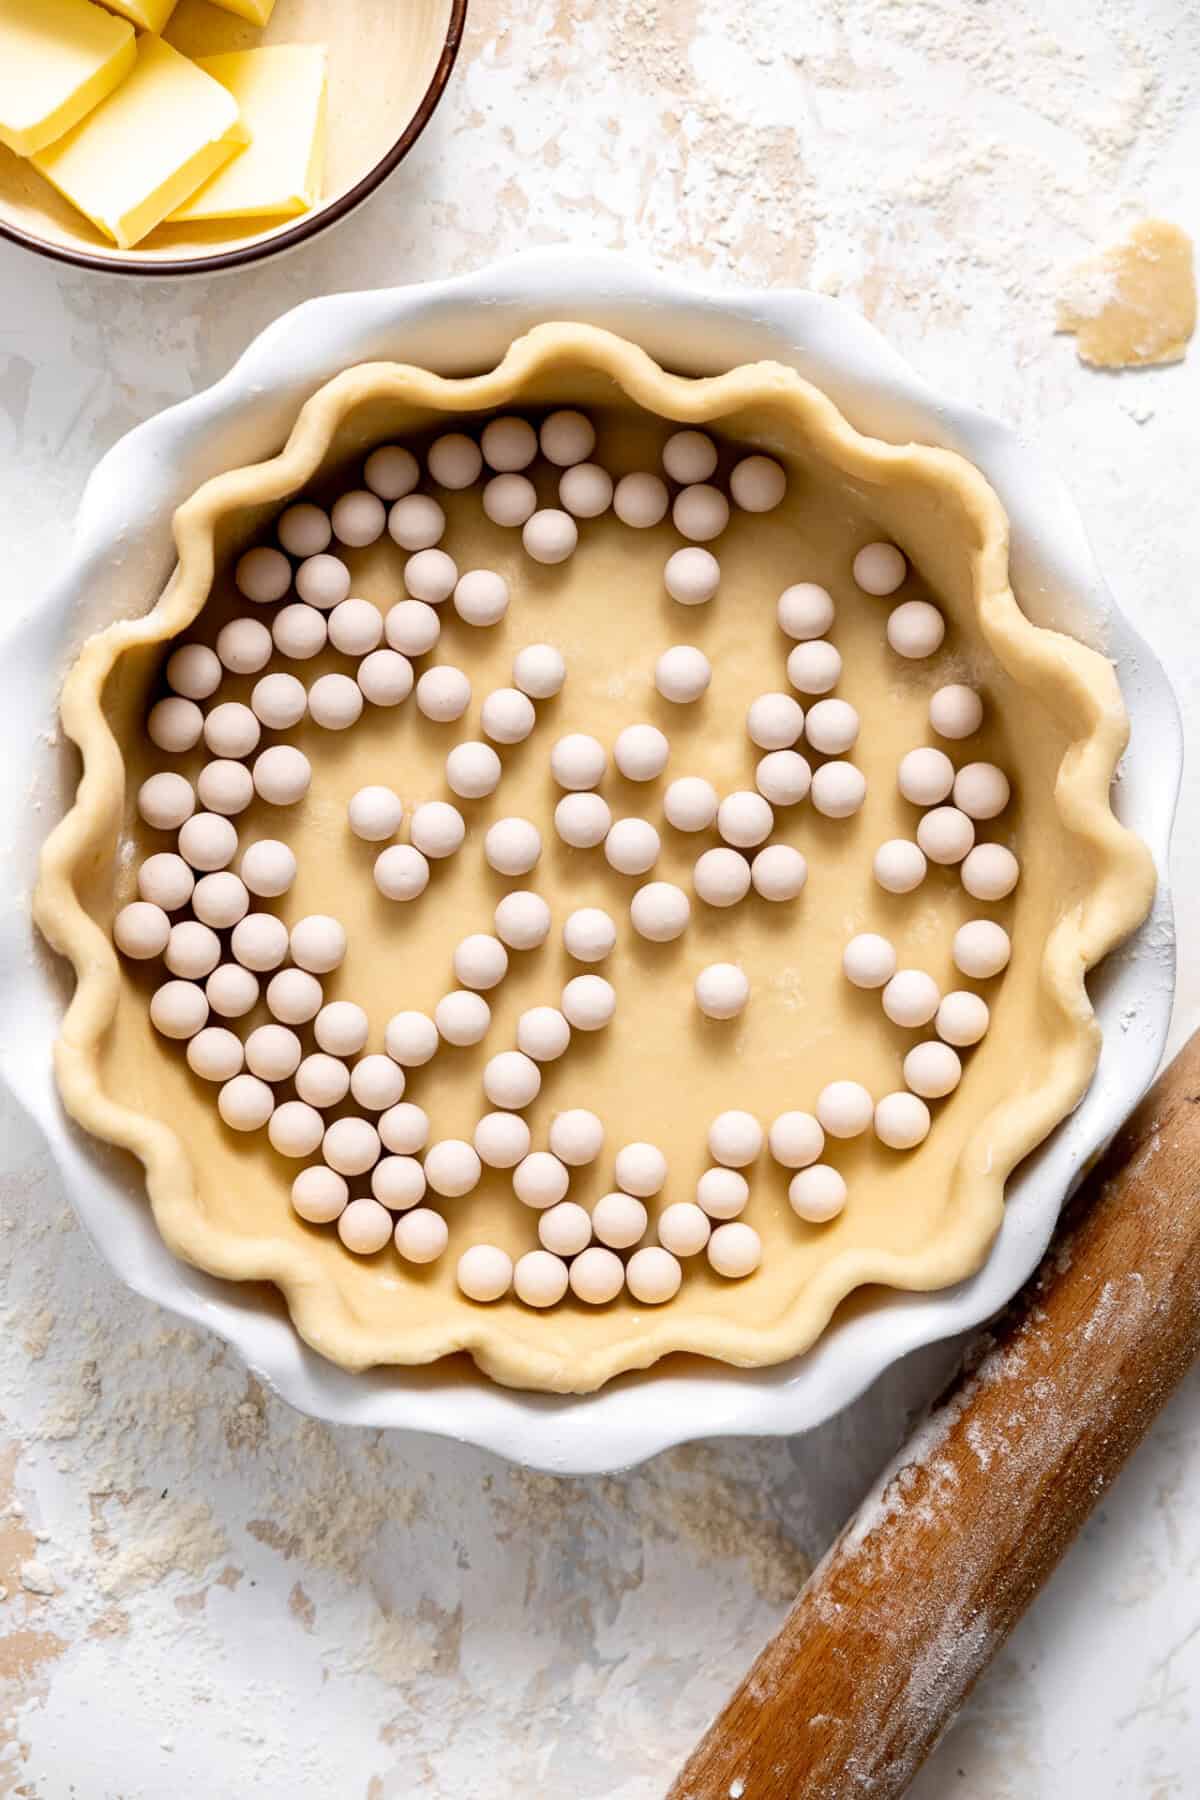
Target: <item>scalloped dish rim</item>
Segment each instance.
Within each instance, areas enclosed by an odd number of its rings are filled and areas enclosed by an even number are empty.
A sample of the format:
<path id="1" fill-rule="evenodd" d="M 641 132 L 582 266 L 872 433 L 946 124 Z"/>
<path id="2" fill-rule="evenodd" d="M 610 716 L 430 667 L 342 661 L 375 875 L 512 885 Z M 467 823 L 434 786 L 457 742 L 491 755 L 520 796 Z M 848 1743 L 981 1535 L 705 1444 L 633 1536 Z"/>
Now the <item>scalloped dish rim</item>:
<path id="1" fill-rule="evenodd" d="M 1078 1103 L 1093 1077 L 1101 1036 L 1086 989 L 1086 973 L 1147 917 L 1157 881 L 1149 850 L 1111 811 L 1110 786 L 1129 734 L 1127 717 L 1112 667 L 1104 656 L 1024 616 L 1009 584 L 1007 519 L 999 498 L 979 470 L 956 452 L 923 445 L 896 445 L 858 433 L 825 394 L 790 367 L 764 360 L 705 378 L 667 374 L 643 349 L 597 326 L 543 323 L 515 340 L 497 366 L 480 376 L 446 377 L 400 363 L 362 363 L 332 378 L 304 404 L 283 450 L 272 459 L 208 479 L 174 514 L 178 566 L 150 613 L 110 625 L 88 641 L 64 684 L 60 717 L 84 764 L 75 802 L 44 844 L 33 912 L 44 937 L 72 964 L 77 982 L 55 1049 L 55 1072 L 65 1108 L 91 1135 L 134 1152 L 143 1165 L 155 1222 L 169 1249 L 189 1262 L 227 1280 L 268 1280 L 282 1292 L 300 1337 L 343 1369 L 422 1364 L 466 1350 L 485 1374 L 513 1387 L 582 1394 L 679 1350 L 751 1368 L 779 1364 L 810 1347 L 846 1295 L 867 1284 L 920 1292 L 945 1288 L 979 1268 L 1000 1222 L 1008 1175 Z M 1039 987 L 1070 1035 L 1035 1091 L 1004 1102 L 977 1122 L 954 1173 L 965 1194 L 954 1231 L 912 1255 L 852 1250 L 833 1258 L 771 1327 L 662 1310 L 649 1333 L 621 1336 L 581 1356 L 566 1382 L 556 1360 L 507 1342 L 502 1324 L 482 1306 L 462 1322 L 367 1343 L 348 1305 L 314 1277 L 314 1257 L 302 1238 L 265 1237 L 250 1245 L 213 1228 L 197 1204 L 189 1152 L 170 1125 L 133 1111 L 102 1090 L 97 1046 L 115 1013 L 120 978 L 114 946 L 80 900 L 78 874 L 96 855 L 112 854 L 124 791 L 124 762 L 100 703 L 108 676 L 126 651 L 170 640 L 201 612 L 213 583 L 216 523 L 231 510 L 288 499 L 322 463 L 342 420 L 365 400 L 384 398 L 449 414 L 478 413 L 512 402 L 539 370 L 567 359 L 609 377 L 632 403 L 681 424 L 710 422 L 767 398 L 790 412 L 820 455 L 839 473 L 878 482 L 901 476 L 922 481 L 953 499 L 977 535 L 970 554 L 975 620 L 991 652 L 1014 679 L 1036 690 L 1071 738 L 1055 782 L 1055 802 L 1065 829 L 1088 842 L 1097 874 L 1082 903 L 1060 918 L 1044 944 Z"/>

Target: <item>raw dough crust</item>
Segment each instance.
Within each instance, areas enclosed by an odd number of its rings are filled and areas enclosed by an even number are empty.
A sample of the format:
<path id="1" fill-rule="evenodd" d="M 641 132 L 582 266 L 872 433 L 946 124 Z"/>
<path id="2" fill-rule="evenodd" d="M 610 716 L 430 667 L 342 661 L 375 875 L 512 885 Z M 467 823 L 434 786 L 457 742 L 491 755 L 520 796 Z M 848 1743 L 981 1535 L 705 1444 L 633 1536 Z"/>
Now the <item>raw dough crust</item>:
<path id="1" fill-rule="evenodd" d="M 1059 301 L 1057 329 L 1075 333 L 1078 356 L 1086 363 L 1110 369 L 1171 363 L 1182 360 L 1196 326 L 1196 292 L 1191 239 L 1178 227 L 1163 220 L 1148 220 L 1135 227 L 1123 241 L 1074 267 Z"/>
<path id="2" fill-rule="evenodd" d="M 421 1363 L 464 1350 L 501 1383 L 580 1392 L 679 1350 L 750 1366 L 779 1362 L 811 1345 L 838 1304 L 868 1284 L 929 1291 L 964 1278 L 981 1263 L 1000 1220 L 1006 1175 L 1081 1098 L 1096 1064 L 1099 1040 L 1084 973 L 1147 914 L 1155 881 L 1149 852 L 1111 814 L 1108 790 L 1128 729 L 1114 673 L 1103 657 L 1024 618 L 1008 585 L 1007 520 L 983 476 L 951 452 L 866 439 L 793 370 L 765 362 L 705 380 L 668 375 L 635 346 L 591 327 L 558 323 L 530 331 L 489 374 L 459 380 L 389 363 L 349 369 L 310 399 L 277 458 L 212 479 L 175 515 L 179 566 L 153 610 L 91 639 L 63 688 L 62 722 L 84 757 L 78 801 L 47 842 L 36 900 L 37 922 L 78 975 L 55 1058 L 64 1104 L 86 1129 L 140 1157 L 157 1223 L 173 1252 L 223 1277 L 275 1282 L 305 1340 L 343 1367 Z M 712 422 L 726 443 L 768 449 L 789 465 L 789 498 L 774 515 L 737 515 L 719 546 L 723 586 L 711 606 L 681 609 L 662 594 L 661 567 L 678 540 L 668 526 L 633 534 L 610 517 L 584 526 L 580 551 L 565 568 L 540 570 L 482 516 L 477 492 L 448 497 L 448 542 L 462 566 L 498 566 L 512 581 L 515 601 L 501 626 L 476 632 L 445 611 L 440 658 L 467 666 L 476 690 L 469 715 L 442 735 L 413 709 L 374 711 L 342 737 L 304 727 L 295 740 L 314 753 L 315 786 L 299 817 L 252 810 L 238 824 L 298 842 L 301 873 L 283 916 L 333 910 L 348 926 L 351 954 L 330 993 L 366 1003 L 376 1046 L 386 1017 L 403 1005 L 428 1008 L 448 986 L 453 942 L 487 925 L 503 881 L 489 876 L 477 845 L 490 818 L 518 812 L 539 820 L 547 849 L 529 884 L 552 900 L 556 932 L 497 991 L 491 1049 L 510 1042 L 518 1011 L 554 997 L 568 968 L 556 940 L 570 905 L 603 904 L 622 922 L 614 1024 L 552 1065 L 530 1117 L 537 1143 L 559 1107 L 591 1105 L 609 1125 L 602 1161 L 572 1184 L 586 1204 L 605 1188 L 619 1143 L 642 1137 L 662 1145 L 672 1168 L 666 1199 L 690 1197 L 710 1119 L 725 1106 L 748 1106 L 766 1123 L 785 1106 L 810 1107 L 826 1079 L 855 1075 L 879 1094 L 900 1085 L 900 1059 L 913 1041 L 840 976 L 840 948 L 854 930 L 879 929 L 947 986 L 952 928 L 978 909 L 947 870 L 905 899 L 881 893 L 870 876 L 873 847 L 915 823 L 894 789 L 898 754 L 929 739 L 930 689 L 964 674 L 985 688 L 988 720 L 969 750 L 1009 769 L 1017 798 L 992 835 L 1026 846 L 1022 883 L 994 913 L 1013 929 L 1014 959 L 1004 979 L 986 985 L 994 1023 L 918 1151 L 894 1154 L 868 1138 L 836 1150 L 853 1198 L 833 1225 L 804 1226 L 787 1207 L 786 1174 L 763 1155 L 746 1216 L 764 1237 L 764 1265 L 749 1281 L 727 1283 L 693 1260 L 678 1299 L 664 1307 L 565 1305 L 538 1315 L 510 1299 L 488 1308 L 465 1301 L 454 1284 L 456 1254 L 471 1240 L 531 1248 L 536 1225 L 499 1174 L 447 1208 L 451 1250 L 428 1270 L 403 1264 L 391 1247 L 367 1260 L 347 1255 L 332 1230 L 303 1225 L 287 1202 L 294 1164 L 219 1125 L 213 1095 L 147 1021 L 148 972 L 118 965 L 108 930 L 146 848 L 163 846 L 136 821 L 131 794 L 157 760 L 143 729 L 166 641 L 193 624 L 209 639 L 233 609 L 229 562 L 293 494 L 354 484 L 364 448 L 501 407 L 585 405 L 600 426 L 599 458 L 617 469 L 654 466 L 671 421 Z M 634 940 L 624 919 L 634 883 L 554 839 L 547 749 L 559 732 L 587 729 L 607 741 L 638 717 L 661 723 L 672 741 L 668 774 L 706 774 L 723 790 L 752 782 L 744 709 L 757 692 L 786 687 L 774 600 L 786 583 L 817 579 L 833 591 L 846 670 L 840 690 L 861 709 L 868 803 L 854 821 L 824 821 L 806 805 L 780 814 L 781 834 L 809 856 L 810 882 L 794 905 L 749 902 L 725 914 L 695 904 L 689 932 L 667 947 Z M 348 837 L 344 801 L 364 781 L 393 780 L 408 804 L 441 793 L 444 749 L 474 731 L 481 695 L 507 680 L 514 649 L 542 637 L 565 650 L 569 679 L 491 798 L 472 808 L 468 848 L 437 871 L 438 905 L 389 906 L 370 883 L 371 848 Z M 848 576 L 854 549 L 879 535 L 900 543 L 948 617 L 947 645 L 929 664 L 900 664 L 883 643 L 888 603 L 859 595 Z M 483 1048 L 444 1053 L 409 1083 L 442 1135 L 467 1134 L 479 1111 Z M 743 959 L 756 991 L 741 1022 L 706 1026 L 692 1006 L 691 979 L 706 961 Z M 650 673 L 660 649 L 677 640 L 702 644 L 717 673 L 704 703 L 674 708 L 654 695 Z M 398 595 L 399 554 L 386 540 L 352 556 L 356 590 L 386 606 Z M 702 841 L 666 831 L 657 877 L 684 881 Z M 643 790 L 609 780 L 617 815 L 655 807 Z"/>

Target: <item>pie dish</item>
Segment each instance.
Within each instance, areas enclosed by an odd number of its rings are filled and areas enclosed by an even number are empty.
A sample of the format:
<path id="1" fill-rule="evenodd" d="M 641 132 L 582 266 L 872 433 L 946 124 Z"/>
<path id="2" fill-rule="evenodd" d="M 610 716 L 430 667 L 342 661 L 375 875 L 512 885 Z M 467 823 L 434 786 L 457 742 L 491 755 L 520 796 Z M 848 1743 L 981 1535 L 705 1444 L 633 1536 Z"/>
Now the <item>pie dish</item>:
<path id="1" fill-rule="evenodd" d="M 719 289 L 651 271 L 620 255 L 554 250 L 526 253 L 459 278 L 312 300 L 275 320 L 219 383 L 162 412 L 115 444 L 90 476 L 63 560 L 43 591 L 10 616 L 1 671 L 11 750 L 0 789 L 14 881 L 0 901 L 0 949 L 11 1014 L 21 1028 L 0 1038 L 2 1076 L 42 1132 L 55 1175 L 102 1260 L 140 1297 L 229 1344 L 260 1381 L 300 1410 L 334 1423 L 447 1437 L 545 1471 L 581 1474 L 623 1468 L 691 1438 L 802 1433 L 858 1401 L 845 1427 L 856 1437 L 894 1430 L 895 1413 L 917 1406 L 947 1368 L 945 1341 L 990 1317 L 1037 1267 L 1065 1195 L 1150 1082 L 1168 1036 L 1175 967 L 1168 852 L 1183 755 L 1178 709 L 1161 665 L 1106 586 L 1062 477 L 1037 445 L 931 386 L 851 307 L 798 290 Z M 465 1358 L 348 1373 L 303 1343 L 275 1289 L 213 1278 L 171 1256 L 152 1218 L 140 1163 L 77 1128 L 61 1108 L 51 1063 L 69 993 L 69 969 L 31 926 L 30 900 L 42 844 L 76 792 L 78 756 L 56 727 L 61 680 L 88 636 L 115 620 L 144 614 L 174 567 L 173 511 L 213 474 L 275 454 L 308 396 L 351 364 L 400 359 L 455 376 L 490 366 L 532 324 L 565 317 L 589 321 L 639 343 L 667 366 L 704 375 L 763 358 L 784 362 L 818 385 L 860 430 L 895 443 L 922 442 L 956 449 L 987 475 L 1010 517 L 1012 566 L 1024 608 L 1036 623 L 1081 639 L 1113 661 L 1134 728 L 1113 794 L 1114 811 L 1150 844 L 1160 880 L 1150 918 L 1093 973 L 1088 985 L 1104 1035 L 1095 1076 L 1078 1108 L 1010 1178 L 1000 1230 L 979 1272 L 953 1288 L 926 1293 L 873 1289 L 866 1304 L 846 1303 L 808 1353 L 772 1368 L 740 1369 L 708 1359 L 670 1358 L 581 1397 L 499 1387 Z"/>
<path id="2" fill-rule="evenodd" d="M 78 802 L 47 843 L 36 905 L 40 926 L 79 978 L 56 1057 L 66 1107 L 88 1131 L 140 1157 L 159 1230 L 175 1253 L 218 1276 L 274 1283 L 306 1343 L 346 1369 L 427 1362 L 465 1349 L 488 1375 L 508 1385 L 579 1394 L 680 1350 L 748 1367 L 781 1363 L 811 1345 L 840 1301 L 868 1284 L 911 1290 L 943 1289 L 977 1270 L 999 1227 L 1008 1174 L 1081 1099 L 1101 1048 L 1083 976 L 1145 917 L 1154 897 L 1154 867 L 1145 846 L 1112 815 L 1108 792 L 1128 727 L 1111 665 L 1094 651 L 1025 617 L 1009 589 L 1005 511 L 981 474 L 952 452 L 860 436 L 828 398 L 782 364 L 752 363 L 703 380 L 668 374 L 637 346 L 583 324 L 547 324 L 525 335 L 487 374 L 449 379 L 409 365 L 366 364 L 336 377 L 308 401 L 280 455 L 210 480 L 176 514 L 179 566 L 152 612 L 111 627 L 88 645 L 64 689 L 63 723 L 85 758 Z M 596 1106 L 615 1145 L 645 1138 L 664 1147 L 679 1200 L 704 1166 L 707 1125 L 725 1108 L 751 1109 L 766 1122 L 836 1079 L 861 1078 L 876 1096 L 895 1087 L 904 1036 L 840 972 L 846 939 L 886 925 L 948 986 L 953 930 L 980 910 L 945 871 L 902 900 L 871 883 L 871 857 L 880 842 L 912 832 L 911 809 L 893 788 L 899 756 L 928 740 L 929 693 L 947 681 L 978 680 L 989 702 L 978 750 L 1010 772 L 1015 800 L 1004 822 L 1024 866 L 1015 895 L 994 911 L 1011 924 L 1013 961 L 990 990 L 992 1026 L 920 1147 L 901 1154 L 869 1139 L 839 1151 L 853 1200 L 831 1225 L 799 1223 L 786 1204 L 786 1180 L 765 1161 L 748 1209 L 764 1243 L 761 1268 L 737 1284 L 703 1267 L 661 1308 L 632 1302 L 533 1311 L 510 1297 L 482 1306 L 455 1289 L 453 1257 L 479 1230 L 519 1251 L 530 1226 L 502 1179 L 453 1204 L 451 1258 L 416 1278 L 390 1250 L 361 1261 L 288 1210 L 288 1171 L 267 1147 L 231 1138 L 181 1056 L 150 1028 L 146 986 L 119 968 L 107 934 L 118 905 L 132 896 L 135 858 L 162 845 L 133 823 L 133 794 L 157 765 L 143 725 L 166 646 L 184 631 L 203 641 L 229 619 L 228 569 L 286 504 L 328 480 L 354 487 L 364 452 L 516 410 L 537 416 L 564 405 L 589 411 L 613 473 L 646 468 L 675 424 L 710 425 L 733 456 L 766 452 L 787 468 L 790 497 L 775 515 L 736 518 L 722 544 L 722 592 L 706 611 L 704 643 L 719 678 L 699 720 L 671 727 L 672 774 L 702 769 L 727 790 L 725 770 L 744 757 L 747 702 L 782 685 L 777 635 L 753 627 L 790 581 L 817 581 L 836 595 L 846 691 L 858 706 L 869 803 L 854 821 L 806 818 L 790 835 L 809 852 L 810 878 L 796 908 L 737 911 L 737 957 L 759 976 L 744 1031 L 715 1044 L 690 1011 L 691 975 L 732 941 L 729 916 L 694 917 L 683 946 L 634 945 L 605 1051 L 582 1057 L 579 1094 L 556 1104 Z M 592 730 L 604 741 L 644 713 L 647 659 L 691 629 L 665 625 L 661 554 L 680 542 L 667 525 L 632 535 L 609 516 L 590 522 L 567 570 L 532 568 L 462 503 L 446 506 L 460 564 L 484 558 L 507 573 L 515 604 L 557 621 L 580 692 L 568 685 L 549 733 Z M 339 990 L 364 1002 L 377 1037 L 396 1006 L 434 1007 L 454 942 L 480 924 L 480 866 L 463 855 L 398 942 L 330 821 L 395 753 L 419 761 L 417 738 L 374 716 L 324 758 L 291 835 L 301 872 L 291 912 L 339 912 L 352 943 Z M 886 656 L 886 602 L 856 593 L 847 573 L 859 548 L 880 538 L 901 546 L 915 574 L 900 600 L 932 594 L 950 631 L 930 669 Z M 597 894 L 615 915 L 630 887 L 613 871 L 559 855 L 538 878 L 556 914 Z M 429 1081 L 429 1111 L 467 1139 L 478 1085 L 461 1065 Z M 471 678 L 499 683 L 515 644 L 553 633 L 548 623 L 510 635 L 470 633 Z M 515 759 L 502 810 L 546 811 L 545 754 Z M 385 540 L 353 567 L 356 587 L 381 606 L 398 595 L 393 546 Z M 496 1019 L 512 1037 L 517 1001 Z"/>

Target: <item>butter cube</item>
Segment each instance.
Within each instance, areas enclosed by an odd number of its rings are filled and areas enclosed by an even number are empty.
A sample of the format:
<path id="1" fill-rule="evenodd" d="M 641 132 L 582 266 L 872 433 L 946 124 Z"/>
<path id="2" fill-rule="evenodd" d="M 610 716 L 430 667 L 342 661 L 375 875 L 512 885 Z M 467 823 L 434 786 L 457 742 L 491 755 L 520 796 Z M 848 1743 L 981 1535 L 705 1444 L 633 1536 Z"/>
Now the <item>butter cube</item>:
<path id="1" fill-rule="evenodd" d="M 136 65 L 121 86 L 66 136 L 33 158 L 34 166 L 101 231 L 123 248 L 133 247 L 248 141 L 231 93 L 156 35 L 138 39 Z"/>
<path id="2" fill-rule="evenodd" d="M 0 140 L 22 156 L 31 156 L 70 130 L 112 92 L 133 67 L 136 52 L 132 27 L 88 0 L 0 0 Z"/>
<path id="3" fill-rule="evenodd" d="M 102 0 L 111 11 L 118 13 L 141 29 L 161 33 L 175 8 L 178 0 Z"/>
<path id="4" fill-rule="evenodd" d="M 294 216 L 311 208 L 321 197 L 324 161 L 326 76 L 325 51 L 320 45 L 277 45 L 198 58 L 197 66 L 229 90 L 251 135 L 250 143 L 171 215 L 171 222 L 193 222 L 261 216 Z"/>
<path id="5" fill-rule="evenodd" d="M 255 25 L 264 26 L 270 19 L 276 0 L 212 0 L 215 5 L 244 19 Z"/>

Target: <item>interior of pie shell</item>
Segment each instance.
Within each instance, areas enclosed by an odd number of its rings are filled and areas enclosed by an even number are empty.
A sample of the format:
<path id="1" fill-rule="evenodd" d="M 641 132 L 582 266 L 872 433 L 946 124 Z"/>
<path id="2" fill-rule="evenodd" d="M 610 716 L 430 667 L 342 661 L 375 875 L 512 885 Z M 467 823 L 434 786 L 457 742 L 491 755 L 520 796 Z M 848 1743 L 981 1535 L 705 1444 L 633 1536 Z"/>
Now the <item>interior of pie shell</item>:
<path id="1" fill-rule="evenodd" d="M 493 1026 L 480 1046 L 444 1049 L 411 1075 L 406 1096 L 430 1112 L 434 1137 L 469 1136 L 485 1109 L 480 1072 L 489 1055 L 514 1045 L 519 1012 L 556 1001 L 564 981 L 581 970 L 561 948 L 562 919 L 576 906 L 603 906 L 619 923 L 618 945 L 604 972 L 617 990 L 616 1016 L 606 1031 L 576 1035 L 526 1114 L 539 1148 L 555 1111 L 586 1106 L 601 1115 L 608 1137 L 599 1161 L 572 1174 L 570 1197 L 588 1206 L 612 1185 L 612 1157 L 622 1143 L 645 1138 L 665 1151 L 671 1173 L 650 1214 L 695 1192 L 710 1120 L 728 1107 L 748 1108 L 765 1125 L 787 1108 L 810 1109 L 825 1082 L 851 1077 L 879 1096 L 902 1086 L 902 1055 L 931 1031 L 902 1031 L 883 1016 L 878 993 L 855 990 L 841 972 L 842 946 L 857 931 L 880 931 L 943 988 L 977 985 L 992 1007 L 991 1027 L 919 1149 L 898 1153 L 868 1135 L 828 1147 L 850 1188 L 845 1212 L 831 1224 L 803 1224 L 787 1205 L 788 1171 L 761 1156 L 745 1216 L 763 1238 L 763 1264 L 749 1280 L 726 1281 L 692 1257 L 677 1298 L 658 1310 L 622 1297 L 599 1309 L 572 1300 L 536 1313 L 510 1296 L 489 1310 L 496 1351 L 479 1359 L 498 1379 L 564 1389 L 593 1385 L 617 1338 L 622 1368 L 701 1341 L 733 1362 L 772 1361 L 767 1340 L 799 1317 L 807 1343 L 827 1321 L 829 1302 L 807 1307 L 832 1263 L 857 1250 L 921 1264 L 920 1287 L 958 1279 L 984 1257 L 1000 1214 L 979 1183 L 954 1179 L 965 1145 L 986 1114 L 1033 1088 L 1065 1025 L 1037 983 L 1047 932 L 1093 877 L 1090 853 L 1065 833 L 1052 794 L 1067 735 L 1038 699 L 1015 686 L 984 643 L 972 611 L 969 554 L 978 530 L 956 501 L 910 475 L 873 484 L 841 475 L 816 453 L 784 407 L 760 404 L 716 421 L 721 481 L 748 446 L 780 455 L 790 475 L 786 501 L 770 515 L 734 514 L 720 542 L 721 588 L 711 605 L 683 608 L 664 593 L 662 567 L 680 540 L 669 523 L 635 532 L 611 515 L 581 523 L 579 551 L 563 566 L 542 569 L 481 512 L 480 487 L 439 496 L 449 519 L 443 543 L 461 568 L 495 567 L 510 581 L 513 604 L 498 626 L 474 629 L 444 605 L 441 640 L 427 659 L 463 666 L 474 686 L 470 710 L 456 725 L 431 724 L 410 700 L 394 710 L 368 706 L 352 730 L 332 734 L 307 721 L 286 736 L 313 760 L 310 796 L 293 810 L 254 804 L 236 820 L 242 842 L 280 835 L 297 850 L 299 875 L 277 909 L 286 920 L 330 912 L 346 925 L 350 949 L 324 996 L 357 1000 L 370 1016 L 369 1050 L 382 1048 L 385 1021 L 402 1007 L 429 1011 L 453 985 L 452 951 L 464 934 L 490 930 L 495 901 L 509 888 L 530 886 L 550 901 L 555 925 L 542 950 L 512 953 L 509 976 L 489 996 Z M 305 1224 L 288 1204 L 297 1164 L 219 1122 L 215 1092 L 150 1025 L 147 1002 L 161 972 L 123 961 L 116 1015 L 100 1046 L 100 1083 L 121 1104 L 170 1124 L 186 1146 L 195 1186 L 185 1205 L 227 1244 L 219 1272 L 252 1271 L 269 1241 L 303 1239 L 323 1308 L 301 1308 L 309 1341 L 348 1366 L 423 1359 L 422 1343 L 474 1337 L 480 1309 L 457 1292 L 454 1263 L 468 1244 L 490 1241 L 517 1255 L 537 1246 L 537 1215 L 514 1199 L 509 1172 L 487 1170 L 474 1193 L 440 1203 L 450 1227 L 449 1252 L 428 1268 L 405 1263 L 391 1247 L 365 1260 L 347 1253 L 333 1228 Z M 838 607 L 832 635 L 845 661 L 837 693 L 858 707 L 863 729 L 852 756 L 869 780 L 864 808 L 850 820 L 823 819 L 808 803 L 777 811 L 775 836 L 808 858 L 808 883 L 797 901 L 774 905 L 754 895 L 727 911 L 693 901 L 691 925 L 674 944 L 645 943 L 628 924 L 629 897 L 643 878 L 690 884 L 695 857 L 717 837 L 674 832 L 660 814 L 664 782 L 685 774 L 706 776 L 721 793 L 752 785 L 758 751 L 745 733 L 745 708 L 758 693 L 788 689 L 776 598 L 797 580 L 824 584 Z M 871 855 L 885 838 L 913 835 L 919 813 L 898 796 L 895 765 L 906 750 L 930 741 L 929 694 L 953 679 L 978 683 L 986 701 L 981 732 L 947 748 L 956 762 L 991 759 L 1010 774 L 1013 801 L 978 837 L 1016 847 L 1024 870 L 1012 899 L 986 908 L 963 893 L 957 869 L 934 867 L 912 895 L 885 894 L 872 879 Z M 468 841 L 410 905 L 386 901 L 370 879 L 377 847 L 354 838 L 346 822 L 349 796 L 368 782 L 394 786 L 407 806 L 445 796 L 445 752 L 478 732 L 478 706 L 489 689 L 510 684 L 515 650 L 537 640 L 559 646 L 569 669 L 562 694 L 540 703 L 532 737 L 503 751 L 504 777 L 488 800 L 457 801 L 468 820 Z M 568 730 L 612 740 L 625 724 L 655 722 L 672 747 L 662 782 L 633 784 L 610 771 L 602 788 L 616 816 L 646 815 L 662 830 L 663 852 L 651 878 L 620 876 L 598 850 L 569 850 L 553 832 L 549 747 Z M 137 785 L 160 766 L 197 775 L 205 752 L 167 759 L 149 743 L 144 726 L 170 645 L 123 655 L 105 685 L 104 708 L 128 764 L 119 858 L 95 867 L 83 899 L 103 925 L 134 895 L 137 863 L 173 843 L 135 815 Z M 634 408 L 605 373 L 568 366 L 543 373 L 516 407 L 585 406 L 599 431 L 595 459 L 613 473 L 656 468 L 672 424 Z M 880 536 L 899 542 L 915 565 L 899 598 L 931 597 L 947 614 L 946 643 L 929 661 L 905 662 L 885 642 L 889 601 L 862 595 L 849 573 L 855 550 Z M 311 497 L 328 500 L 360 482 L 362 454 L 379 442 L 403 441 L 418 452 L 449 423 L 445 415 L 372 399 L 345 417 Z M 270 507 L 228 516 L 218 528 L 218 580 L 188 639 L 211 643 L 229 617 L 260 612 L 235 595 L 230 568 L 246 543 L 269 540 Z M 985 913 L 1011 930 L 1013 959 L 1003 978 L 971 985 L 953 971 L 949 943 L 958 924 Z M 488 822 L 514 813 L 536 821 L 543 853 L 533 874 L 510 881 L 487 868 L 480 845 Z M 656 656 L 678 642 L 699 644 L 715 669 L 709 694 L 695 705 L 672 706 L 653 689 Z M 742 963 L 753 987 L 746 1013 L 729 1023 L 702 1019 L 691 991 L 698 970 L 716 960 Z M 402 597 L 403 552 L 387 538 L 348 553 L 353 591 L 386 608 Z M 291 669 L 305 681 L 350 663 L 329 651 Z M 557 472 L 538 462 L 539 505 L 556 505 Z M 224 676 L 220 699 L 247 699 L 256 677 Z M 178 1249 L 175 1205 L 157 1207 L 160 1226 Z"/>

